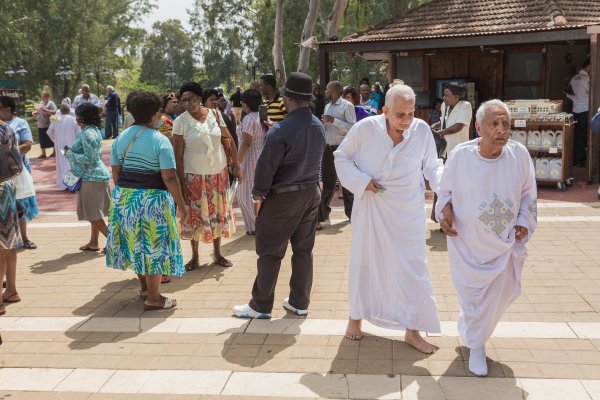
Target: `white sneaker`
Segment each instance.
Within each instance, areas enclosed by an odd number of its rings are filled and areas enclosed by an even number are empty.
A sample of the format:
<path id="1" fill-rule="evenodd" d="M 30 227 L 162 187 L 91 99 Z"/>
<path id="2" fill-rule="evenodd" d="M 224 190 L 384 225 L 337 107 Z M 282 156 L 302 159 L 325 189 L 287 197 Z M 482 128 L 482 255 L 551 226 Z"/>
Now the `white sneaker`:
<path id="1" fill-rule="evenodd" d="M 469 363 L 468 367 L 470 372 L 475 375 L 483 377 L 488 375 L 488 370 L 486 356 L 485 347 L 480 348 L 474 348 L 470 349 Z"/>
<path id="2" fill-rule="evenodd" d="M 261 313 L 254 310 L 247 304 L 243 305 L 238 305 L 233 307 L 233 314 L 238 317 L 243 318 L 268 319 L 272 318 L 270 313 Z"/>
<path id="3" fill-rule="evenodd" d="M 306 310 L 298 309 L 292 306 L 289 302 L 289 298 L 285 298 L 283 301 L 282 306 L 286 309 L 294 313 L 295 315 L 300 316 L 305 316 L 308 314 L 308 310 Z"/>

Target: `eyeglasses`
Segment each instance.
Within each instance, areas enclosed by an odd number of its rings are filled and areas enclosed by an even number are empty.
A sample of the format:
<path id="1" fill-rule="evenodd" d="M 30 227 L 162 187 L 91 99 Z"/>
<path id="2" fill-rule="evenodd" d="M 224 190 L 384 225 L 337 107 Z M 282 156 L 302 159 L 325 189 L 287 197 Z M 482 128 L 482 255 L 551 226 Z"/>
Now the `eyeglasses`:
<path id="1" fill-rule="evenodd" d="M 193 103 L 196 102 L 199 98 L 198 96 L 192 96 L 190 97 L 182 98 L 178 101 L 183 104 L 189 103 Z"/>

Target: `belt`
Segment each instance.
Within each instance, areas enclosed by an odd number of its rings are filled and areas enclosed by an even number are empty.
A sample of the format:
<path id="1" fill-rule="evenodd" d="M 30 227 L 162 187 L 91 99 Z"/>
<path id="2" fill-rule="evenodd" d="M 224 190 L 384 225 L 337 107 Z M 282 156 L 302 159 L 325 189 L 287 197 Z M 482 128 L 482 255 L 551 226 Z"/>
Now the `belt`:
<path id="1" fill-rule="evenodd" d="M 276 194 L 281 193 L 285 193 L 298 191 L 317 186 L 317 183 L 308 183 L 304 184 L 301 184 L 285 186 L 286 187 L 275 188 L 271 189 L 271 193 L 275 193 Z"/>

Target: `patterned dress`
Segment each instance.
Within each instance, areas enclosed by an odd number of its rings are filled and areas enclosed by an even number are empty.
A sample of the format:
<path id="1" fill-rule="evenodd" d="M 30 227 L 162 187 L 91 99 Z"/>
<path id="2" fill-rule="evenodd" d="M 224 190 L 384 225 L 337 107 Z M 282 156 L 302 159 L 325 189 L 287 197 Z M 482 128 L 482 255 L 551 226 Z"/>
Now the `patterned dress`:
<path id="1" fill-rule="evenodd" d="M 108 267 L 124 270 L 131 269 L 137 274 L 181 276 L 185 274 L 179 234 L 176 221 L 174 200 L 164 186 L 160 171 L 164 170 L 175 169 L 175 160 L 172 147 L 168 139 L 157 131 L 134 125 L 121 133 L 113 143 L 110 165 L 122 167 L 118 182 L 112 194 L 112 203 L 109 214 L 106 261 Z M 126 149 L 139 133 L 139 136 L 131 147 L 129 153 L 125 156 Z"/>
<path id="2" fill-rule="evenodd" d="M 9 180 L 0 183 L 0 249 L 14 249 L 22 245 L 22 241 L 20 233 L 18 221 L 17 206 L 15 195 L 15 187 L 14 180 Z M 13 132 L 4 122 L 0 121 L 0 142 L 4 145 L 11 143 L 16 147 L 16 138 Z"/>
<path id="3" fill-rule="evenodd" d="M 239 143 L 243 143 L 243 133 L 251 135 L 253 139 L 251 144 L 241 165 L 242 174 L 244 178 L 239 186 L 237 194 L 237 199 L 241 209 L 244 220 L 246 231 L 251 232 L 255 231 L 255 208 L 252 202 L 252 193 L 256 164 L 264 146 L 266 135 L 259 120 L 259 116 L 258 112 L 252 112 L 245 116 L 242 121 L 239 139 Z"/>

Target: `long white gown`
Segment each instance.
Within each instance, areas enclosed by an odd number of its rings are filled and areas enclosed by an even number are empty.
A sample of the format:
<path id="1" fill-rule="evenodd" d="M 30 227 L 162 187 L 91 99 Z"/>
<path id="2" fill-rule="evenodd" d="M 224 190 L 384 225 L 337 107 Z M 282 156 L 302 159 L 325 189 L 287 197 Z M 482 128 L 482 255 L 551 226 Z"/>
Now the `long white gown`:
<path id="1" fill-rule="evenodd" d="M 47 134 L 55 144 L 56 164 L 56 186 L 59 188 L 64 189 L 63 180 L 64 176 L 71 168 L 70 163 L 61 151 L 65 146 L 72 147 L 77 135 L 80 131 L 80 128 L 77 123 L 75 117 L 63 114 L 55 116 L 61 119 L 52 118 Z"/>
<path id="2" fill-rule="evenodd" d="M 424 176 L 435 188 L 443 170 L 442 161 L 438 159 L 434 141 L 429 126 L 423 121 L 416 118 L 404 134 L 404 140 L 395 147 L 387 132 L 385 115 L 364 118 L 355 124 L 334 154 L 337 173 L 342 185 L 355 194 L 352 215 L 352 244 L 349 275 L 349 310 L 351 319 L 364 319 L 380 327 L 396 329 L 412 329 L 430 332 L 441 332 L 436 302 L 425 253 L 426 225 L 424 206 Z M 386 190 L 378 193 L 364 191 L 371 179 L 375 179 Z"/>
<path id="3" fill-rule="evenodd" d="M 458 329 L 464 344 L 470 348 L 482 348 L 493 332 L 502 315 L 514 300 L 520 295 L 522 271 L 527 254 L 525 245 L 535 230 L 537 223 L 537 192 L 534 167 L 527 149 L 520 143 L 510 140 L 497 159 L 487 159 L 480 156 L 476 139 L 457 146 L 450 154 L 438 190 L 438 201 L 435 211 L 439 219 L 442 208 L 451 200 L 455 219 L 454 226 L 458 233 L 458 237 L 447 237 L 448 253 L 452 278 L 458 294 L 460 309 Z M 515 225 L 528 228 L 528 237 L 522 240 L 515 240 Z"/>

